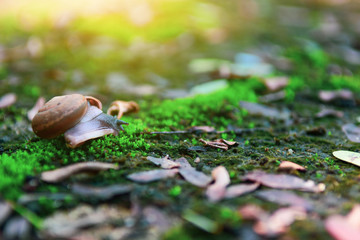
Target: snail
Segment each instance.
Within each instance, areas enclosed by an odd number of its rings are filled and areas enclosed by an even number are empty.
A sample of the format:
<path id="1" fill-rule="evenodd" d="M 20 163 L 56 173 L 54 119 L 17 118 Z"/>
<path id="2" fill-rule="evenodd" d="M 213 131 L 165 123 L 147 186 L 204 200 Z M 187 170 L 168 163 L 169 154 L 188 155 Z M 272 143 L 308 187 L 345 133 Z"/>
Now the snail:
<path id="1" fill-rule="evenodd" d="M 106 114 L 102 112 L 102 105 L 100 101 L 94 97 L 79 95 L 81 94 L 70 94 L 72 95 L 57 96 L 53 98 L 44 105 L 35 116 L 32 121 L 32 129 L 37 136 L 48 139 L 54 138 L 64 133 L 64 136 L 68 146 L 72 148 L 78 147 L 88 140 L 110 134 L 117 135 L 120 131 L 124 131 L 122 124 L 128 125 L 128 123 Z"/>

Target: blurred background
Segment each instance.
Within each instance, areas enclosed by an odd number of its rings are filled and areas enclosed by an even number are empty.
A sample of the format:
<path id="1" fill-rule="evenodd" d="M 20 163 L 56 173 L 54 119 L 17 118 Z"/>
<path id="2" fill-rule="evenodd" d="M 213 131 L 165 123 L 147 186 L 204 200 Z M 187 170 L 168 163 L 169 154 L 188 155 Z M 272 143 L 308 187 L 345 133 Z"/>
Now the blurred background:
<path id="1" fill-rule="evenodd" d="M 357 75 L 360 62 L 360 5 L 358 1 L 342 0 L 306 0 L 296 1 L 274 0 L 75 0 L 0 0 L 0 95 L 10 92 L 14 92 L 26 98 L 34 99 L 40 96 L 50 97 L 73 92 L 91 94 L 105 100 L 139 98 L 153 95 L 169 98 L 185 96 L 188 90 L 197 85 L 216 78 L 221 78 L 228 70 L 220 67 L 233 62 L 245 63 L 254 61 L 254 56 L 260 57 L 262 61 L 270 64 L 271 70 L 261 68 L 266 74 L 274 75 L 292 72 L 293 68 L 289 54 L 294 49 L 314 52 L 314 59 L 324 52 L 349 66 L 344 70 L 334 65 L 332 71 L 338 71 L 342 74 Z"/>

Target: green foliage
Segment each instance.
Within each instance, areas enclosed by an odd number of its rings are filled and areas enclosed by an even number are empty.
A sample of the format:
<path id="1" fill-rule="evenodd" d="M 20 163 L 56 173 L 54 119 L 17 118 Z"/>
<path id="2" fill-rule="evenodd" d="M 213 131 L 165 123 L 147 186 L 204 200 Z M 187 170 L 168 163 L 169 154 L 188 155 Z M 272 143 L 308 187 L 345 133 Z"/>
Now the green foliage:
<path id="1" fill-rule="evenodd" d="M 358 76 L 348 76 L 336 75 L 332 75 L 330 81 L 332 88 L 337 89 L 349 89 L 353 91 L 360 92 L 360 80 Z"/>
<path id="2" fill-rule="evenodd" d="M 173 100 L 166 100 L 159 105 L 149 110 L 149 112 L 144 112 L 142 116 L 144 118 L 144 122 L 150 127 L 165 131 L 168 131 L 172 129 L 183 129 L 190 126 L 198 126 L 202 125 L 217 126 L 226 126 L 234 120 L 229 117 L 234 109 L 238 107 L 239 100 L 252 101 L 257 101 L 255 90 L 262 85 L 255 79 L 249 79 L 248 81 L 231 83 L 230 87 L 226 89 L 220 90 L 214 93 L 201 95 Z M 241 112 L 237 112 L 235 116 L 237 123 L 241 123 Z"/>

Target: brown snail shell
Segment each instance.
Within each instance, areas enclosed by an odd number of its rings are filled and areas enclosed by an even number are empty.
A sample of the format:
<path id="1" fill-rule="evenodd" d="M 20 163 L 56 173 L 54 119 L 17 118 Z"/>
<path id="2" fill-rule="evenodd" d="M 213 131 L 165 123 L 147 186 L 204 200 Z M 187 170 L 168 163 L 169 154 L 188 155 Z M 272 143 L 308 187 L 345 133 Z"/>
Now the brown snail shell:
<path id="1" fill-rule="evenodd" d="M 32 121 L 32 126 L 34 133 L 40 137 L 49 139 L 54 138 L 59 135 L 63 133 L 70 128 L 76 125 L 86 113 L 88 106 L 86 98 L 82 95 L 78 94 L 71 94 L 73 95 L 58 96 L 53 98 L 44 105 L 35 116 Z"/>
<path id="2" fill-rule="evenodd" d="M 32 122 L 33 132 L 40 137 L 45 138 L 53 138 L 63 133 L 68 146 L 72 148 L 82 145 L 85 141 L 103 136 L 109 134 L 117 135 L 119 131 L 124 131 L 122 124 L 127 124 L 126 122 L 117 119 L 102 112 L 102 103 L 96 98 L 87 96 L 85 97 L 79 94 L 73 94 L 71 95 L 59 96 L 52 99 L 43 106 L 35 116 Z"/>

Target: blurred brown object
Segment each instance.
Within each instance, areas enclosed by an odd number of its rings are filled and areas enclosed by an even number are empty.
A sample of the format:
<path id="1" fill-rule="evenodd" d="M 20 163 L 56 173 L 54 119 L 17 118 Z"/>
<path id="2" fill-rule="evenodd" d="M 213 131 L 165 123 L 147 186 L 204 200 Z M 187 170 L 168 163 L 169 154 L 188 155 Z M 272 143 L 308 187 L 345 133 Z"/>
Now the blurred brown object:
<path id="1" fill-rule="evenodd" d="M 139 105 L 136 102 L 132 101 L 127 102 L 125 101 L 118 100 L 113 102 L 112 102 L 109 109 L 108 108 L 107 114 L 114 116 L 116 116 L 118 120 L 119 119 L 126 113 L 134 113 L 139 111 L 140 109 Z"/>

